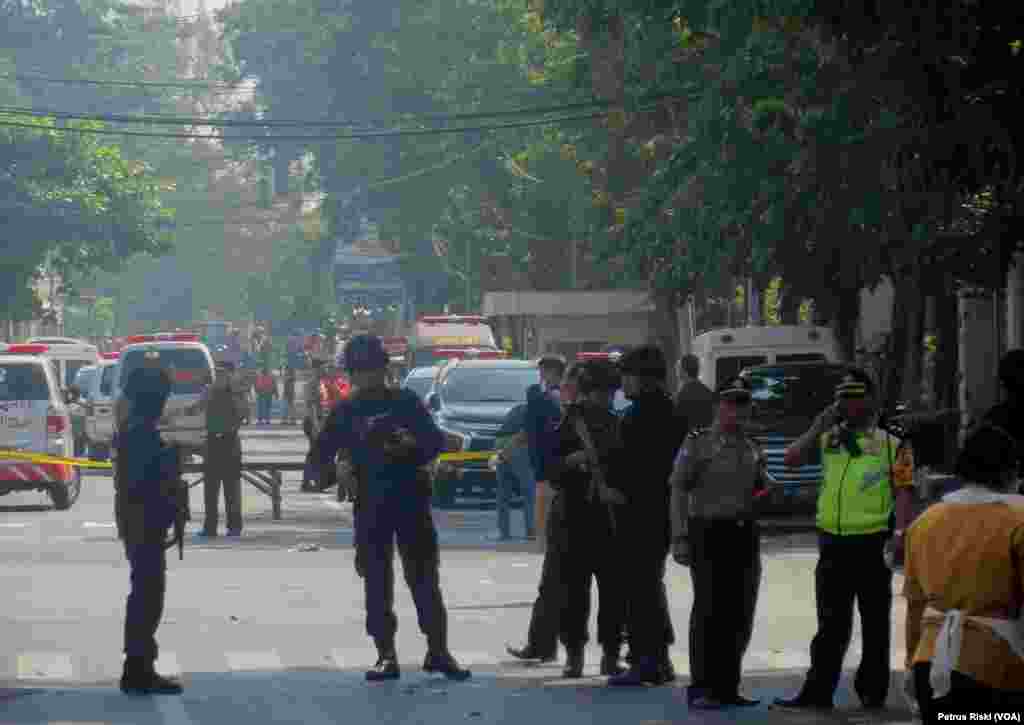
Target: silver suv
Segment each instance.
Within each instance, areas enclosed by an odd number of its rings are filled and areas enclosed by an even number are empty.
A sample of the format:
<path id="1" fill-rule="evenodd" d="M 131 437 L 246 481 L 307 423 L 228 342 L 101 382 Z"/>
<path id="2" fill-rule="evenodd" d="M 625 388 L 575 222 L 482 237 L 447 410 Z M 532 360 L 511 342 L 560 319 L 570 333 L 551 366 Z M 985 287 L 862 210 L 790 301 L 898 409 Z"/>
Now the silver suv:
<path id="1" fill-rule="evenodd" d="M 83 391 L 85 407 L 85 434 L 90 457 L 99 460 L 108 458 L 113 438 L 114 420 L 115 383 L 119 361 L 117 353 L 107 353 L 96 367 L 96 374 L 90 378 L 88 388 Z"/>
<path id="2" fill-rule="evenodd" d="M 115 398 L 120 396 L 123 384 L 132 371 L 152 361 L 168 369 L 172 378 L 172 390 L 159 426 L 165 440 L 170 444 L 179 446 L 184 454 L 202 454 L 206 440 L 206 413 L 203 401 L 205 392 L 215 376 L 214 362 L 208 348 L 192 335 L 173 335 L 165 336 L 148 335 L 128 337 L 128 345 L 121 349 L 114 382 Z"/>

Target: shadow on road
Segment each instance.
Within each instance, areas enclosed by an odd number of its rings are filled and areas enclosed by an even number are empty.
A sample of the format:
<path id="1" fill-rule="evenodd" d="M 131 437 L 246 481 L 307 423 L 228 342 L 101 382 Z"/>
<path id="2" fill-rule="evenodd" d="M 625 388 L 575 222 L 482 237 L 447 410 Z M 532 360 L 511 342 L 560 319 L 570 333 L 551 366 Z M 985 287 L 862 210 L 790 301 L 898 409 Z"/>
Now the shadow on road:
<path id="1" fill-rule="evenodd" d="M 5 702 L 3 722 L 15 725 L 44 722 L 101 722 L 122 725 L 163 723 L 170 712 L 179 713 L 174 722 L 211 723 L 244 722 L 248 725 L 277 722 L 328 723 L 416 723 L 424 725 L 449 725 L 456 722 L 491 723 L 557 722 L 561 725 L 597 725 L 701 723 L 766 723 L 771 725 L 823 723 L 842 725 L 910 724 L 910 716 L 892 693 L 890 710 L 869 713 L 859 709 L 854 696 L 844 686 L 837 695 L 837 710 L 831 714 L 798 714 L 772 710 L 765 703 L 755 708 L 707 712 L 689 711 L 682 682 L 658 688 L 608 688 L 602 677 L 563 680 L 557 668 L 547 668 L 543 673 L 519 666 L 476 668 L 472 679 L 458 684 L 421 673 L 415 664 L 407 665 L 400 681 L 366 684 L 361 670 L 310 667 L 275 671 L 186 673 L 182 678 L 186 693 L 180 697 L 125 697 L 118 692 L 114 682 L 41 690 Z M 790 693 L 799 684 L 801 672 L 788 671 L 746 677 L 745 693 L 766 703 L 776 696 Z"/>
<path id="2" fill-rule="evenodd" d="M 55 509 L 52 505 L 42 504 L 28 504 L 24 505 L 16 505 L 0 506 L 0 513 L 17 513 L 36 512 L 51 511 Z"/>

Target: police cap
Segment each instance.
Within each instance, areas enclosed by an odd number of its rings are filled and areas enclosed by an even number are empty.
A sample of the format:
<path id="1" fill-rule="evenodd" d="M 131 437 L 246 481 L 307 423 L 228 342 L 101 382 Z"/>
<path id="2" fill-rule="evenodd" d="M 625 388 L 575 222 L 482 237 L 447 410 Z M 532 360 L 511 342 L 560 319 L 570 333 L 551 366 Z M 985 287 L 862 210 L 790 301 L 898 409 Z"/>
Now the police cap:
<path id="1" fill-rule="evenodd" d="M 667 362 L 661 349 L 653 345 L 645 345 L 636 348 L 624 354 L 618 362 L 620 372 L 624 375 L 655 378 L 663 381 L 667 376 Z"/>
<path id="2" fill-rule="evenodd" d="M 581 367 L 577 385 L 580 393 L 584 395 L 593 392 L 611 392 L 619 388 L 621 384 L 621 378 L 617 366 L 609 360 L 597 359 L 584 362 Z"/>
<path id="3" fill-rule="evenodd" d="M 357 335 L 350 339 L 344 350 L 344 368 L 349 371 L 359 371 L 382 370 L 387 368 L 390 362 L 390 358 L 380 338 L 373 335 Z"/>
<path id="4" fill-rule="evenodd" d="M 752 396 L 750 382 L 743 378 L 738 376 L 724 382 L 716 392 L 716 397 L 718 401 L 729 401 L 738 404 L 747 404 L 751 402 Z"/>

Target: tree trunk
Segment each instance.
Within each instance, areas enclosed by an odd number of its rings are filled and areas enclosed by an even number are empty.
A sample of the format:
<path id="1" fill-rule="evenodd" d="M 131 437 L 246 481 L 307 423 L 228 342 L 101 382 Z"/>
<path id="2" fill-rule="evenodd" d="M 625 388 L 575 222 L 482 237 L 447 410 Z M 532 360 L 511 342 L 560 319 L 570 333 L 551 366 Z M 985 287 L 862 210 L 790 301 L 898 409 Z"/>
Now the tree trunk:
<path id="1" fill-rule="evenodd" d="M 905 333 L 906 345 L 901 363 L 902 375 L 900 390 L 900 400 L 916 403 L 920 400 L 922 391 L 921 379 L 923 352 L 923 332 L 924 302 L 920 284 L 920 267 L 915 265 L 910 268 L 909 272 L 900 284 L 908 290 L 900 311 L 905 317 Z"/>
<path id="2" fill-rule="evenodd" d="M 841 289 L 836 292 L 834 303 L 834 313 L 832 317 L 832 326 L 840 351 L 843 360 L 851 362 L 854 358 L 857 326 L 859 322 L 860 302 L 860 288 L 850 289 Z"/>
<path id="3" fill-rule="evenodd" d="M 908 318 L 906 314 L 910 300 L 911 293 L 902 276 L 892 275 L 894 289 L 892 317 L 892 329 L 887 346 L 885 364 L 885 374 L 882 381 L 882 404 L 885 409 L 892 410 L 899 399 L 902 388 L 902 381 L 905 370 L 905 362 L 909 341 Z"/>
<path id="4" fill-rule="evenodd" d="M 674 362 L 679 358 L 680 343 L 679 338 L 679 317 L 678 296 L 674 290 L 654 291 L 652 295 L 655 308 L 654 312 L 655 334 L 658 344 L 665 356 L 669 369 L 668 380 L 669 390 L 675 390 Z"/>

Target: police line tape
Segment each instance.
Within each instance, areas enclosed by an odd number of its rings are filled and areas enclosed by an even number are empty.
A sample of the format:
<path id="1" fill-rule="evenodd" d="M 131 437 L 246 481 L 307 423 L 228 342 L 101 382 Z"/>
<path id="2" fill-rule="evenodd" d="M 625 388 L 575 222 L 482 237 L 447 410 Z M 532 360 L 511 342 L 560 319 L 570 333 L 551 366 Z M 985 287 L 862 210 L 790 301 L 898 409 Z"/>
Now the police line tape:
<path id="1" fill-rule="evenodd" d="M 109 462 L 95 461 L 89 459 L 55 456 L 43 454 L 9 450 L 0 450 L 0 459 L 15 460 L 40 464 L 69 465 L 82 468 L 105 469 L 111 469 L 113 465 Z"/>
<path id="2" fill-rule="evenodd" d="M 82 468 L 101 469 L 112 469 L 112 463 L 79 458 L 54 456 L 36 453 L 30 453 L 22 451 L 0 450 L 0 459 L 15 460 L 40 464 L 69 465 Z M 489 460 L 497 452 L 493 451 L 481 451 L 479 452 L 457 452 L 441 454 L 438 460 L 448 462 L 459 462 Z"/>

